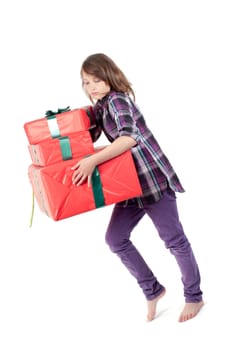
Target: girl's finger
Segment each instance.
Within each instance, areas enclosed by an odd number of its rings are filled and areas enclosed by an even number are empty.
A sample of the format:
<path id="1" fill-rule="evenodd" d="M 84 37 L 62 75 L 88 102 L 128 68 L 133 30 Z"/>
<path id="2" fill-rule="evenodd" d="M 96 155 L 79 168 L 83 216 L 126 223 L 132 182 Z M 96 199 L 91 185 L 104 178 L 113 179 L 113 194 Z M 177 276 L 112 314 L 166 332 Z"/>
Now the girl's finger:
<path id="1" fill-rule="evenodd" d="M 79 166 L 81 164 L 77 163 L 71 167 L 71 170 L 76 170 Z"/>
<path id="2" fill-rule="evenodd" d="M 88 187 L 91 187 L 92 180 L 91 182 L 92 178 L 91 180 L 91 175 L 89 175 L 88 178 Z"/>
<path id="3" fill-rule="evenodd" d="M 78 183 L 77 181 L 76 186 L 78 186 L 82 184 L 86 179 L 86 177 L 84 174 L 79 180 L 79 182 L 77 179 Z"/>
<path id="4" fill-rule="evenodd" d="M 73 184 L 77 183 L 79 181 L 83 175 L 77 172 L 74 172 L 72 178 L 72 180 Z"/>

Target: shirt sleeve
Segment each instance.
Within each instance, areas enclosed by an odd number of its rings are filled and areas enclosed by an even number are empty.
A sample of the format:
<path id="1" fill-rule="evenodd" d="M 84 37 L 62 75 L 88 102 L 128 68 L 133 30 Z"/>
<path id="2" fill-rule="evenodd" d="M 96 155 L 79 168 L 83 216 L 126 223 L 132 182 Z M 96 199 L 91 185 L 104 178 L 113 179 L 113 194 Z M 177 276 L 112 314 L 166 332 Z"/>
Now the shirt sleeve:
<path id="1" fill-rule="evenodd" d="M 133 108 L 132 104 L 130 100 L 129 96 L 123 95 L 113 95 L 109 102 L 109 110 L 110 114 L 114 119 L 115 123 L 116 123 L 119 134 L 119 136 L 127 136 L 132 137 L 137 143 L 139 139 L 139 131 L 136 125 L 136 121 L 134 117 Z"/>
<path id="2" fill-rule="evenodd" d="M 90 107 L 88 111 L 88 114 L 90 119 L 91 125 L 89 129 L 90 134 L 93 142 L 96 142 L 99 138 L 102 132 L 102 129 L 97 120 L 97 119 L 96 115 L 97 111 L 93 109 L 95 108 Z"/>

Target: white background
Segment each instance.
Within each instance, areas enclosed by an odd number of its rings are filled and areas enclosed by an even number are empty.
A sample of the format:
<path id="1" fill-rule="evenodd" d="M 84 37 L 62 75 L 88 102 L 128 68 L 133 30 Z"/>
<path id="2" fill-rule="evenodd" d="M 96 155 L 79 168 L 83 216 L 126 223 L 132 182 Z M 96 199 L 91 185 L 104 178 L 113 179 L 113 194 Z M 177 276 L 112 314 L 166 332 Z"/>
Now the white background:
<path id="1" fill-rule="evenodd" d="M 1 62 L 0 67 L 1 110 L 1 193 L 0 276 L 0 350 L 23 350 L 124 349 L 141 348 L 182 349 L 211 348 L 231 349 L 231 247 L 231 127 L 229 123 L 231 116 L 232 77 L 231 24 L 232 13 L 229 1 L 184 0 L 172 1 L 73 1 L 2 1 L 0 7 Z M 24 123 L 44 116 L 46 110 L 66 107 L 77 108 L 89 103 L 82 90 L 79 72 L 82 62 L 88 54 L 103 52 L 113 58 L 133 84 L 138 104 L 141 108 L 149 125 L 177 172 L 186 190 L 185 194 L 178 195 L 178 203 L 181 220 L 192 245 L 201 270 L 205 305 L 198 317 L 183 324 L 176 322 L 184 302 L 179 271 L 173 257 L 164 247 L 150 221 L 144 217 L 131 237 L 159 279 L 167 287 L 167 293 L 158 306 L 157 320 L 146 324 L 146 303 L 138 285 L 104 243 L 104 235 L 112 208 L 107 207 L 56 222 L 42 214 L 36 204 L 33 226 L 29 228 L 32 199 L 32 192 L 26 171 L 31 162 L 27 148 L 28 143 L 23 127 Z M 99 143 L 106 144 L 103 137 Z"/>

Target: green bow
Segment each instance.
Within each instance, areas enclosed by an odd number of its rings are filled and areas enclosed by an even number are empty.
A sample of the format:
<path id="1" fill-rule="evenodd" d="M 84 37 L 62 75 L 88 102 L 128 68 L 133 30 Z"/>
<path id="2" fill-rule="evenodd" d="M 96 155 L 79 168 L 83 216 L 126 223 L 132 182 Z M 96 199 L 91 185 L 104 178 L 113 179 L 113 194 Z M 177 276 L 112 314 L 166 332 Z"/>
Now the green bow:
<path id="1" fill-rule="evenodd" d="M 49 110 L 45 112 L 45 116 L 48 117 L 54 116 L 54 115 L 66 112 L 71 110 L 69 105 L 68 107 L 64 108 L 58 108 L 58 110 L 56 111 Z"/>

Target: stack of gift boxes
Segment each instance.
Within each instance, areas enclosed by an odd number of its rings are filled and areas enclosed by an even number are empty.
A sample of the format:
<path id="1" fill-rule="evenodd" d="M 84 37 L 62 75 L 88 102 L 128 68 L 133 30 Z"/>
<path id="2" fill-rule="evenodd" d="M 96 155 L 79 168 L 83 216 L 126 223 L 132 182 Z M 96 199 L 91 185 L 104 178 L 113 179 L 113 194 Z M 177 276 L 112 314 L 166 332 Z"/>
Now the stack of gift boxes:
<path id="1" fill-rule="evenodd" d="M 91 120 L 90 107 L 80 108 L 71 110 L 68 106 L 66 109 L 59 109 L 57 112 L 47 111 L 45 117 L 31 121 L 24 124 L 24 129 L 29 142 L 28 147 L 32 162 L 28 169 L 29 178 L 36 200 L 41 211 L 54 220 L 59 220 L 134 197 L 141 195 L 141 188 L 131 153 L 129 150 L 119 156 L 99 165 L 93 172 L 91 187 L 85 182 L 78 186 L 72 183 L 73 167 L 83 157 L 90 156 L 98 151 L 94 147 L 91 136 L 90 131 L 92 124 Z"/>

